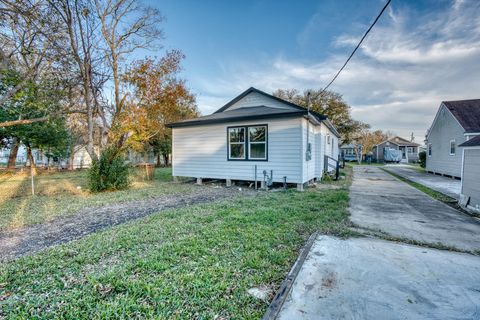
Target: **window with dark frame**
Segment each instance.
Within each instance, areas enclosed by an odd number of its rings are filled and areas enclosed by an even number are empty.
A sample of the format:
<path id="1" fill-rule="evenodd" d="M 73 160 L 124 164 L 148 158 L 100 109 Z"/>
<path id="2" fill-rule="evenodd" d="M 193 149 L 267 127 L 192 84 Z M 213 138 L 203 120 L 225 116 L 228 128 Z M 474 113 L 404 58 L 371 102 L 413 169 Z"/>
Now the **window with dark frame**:
<path id="1" fill-rule="evenodd" d="M 227 127 L 228 135 L 228 160 L 254 160 L 263 161 L 267 160 L 268 146 L 267 138 L 268 132 L 267 125 L 249 125 L 251 126 Z"/>
<path id="2" fill-rule="evenodd" d="M 430 142 L 428 145 L 428 156 L 431 156 L 432 154 L 432 145 Z"/>

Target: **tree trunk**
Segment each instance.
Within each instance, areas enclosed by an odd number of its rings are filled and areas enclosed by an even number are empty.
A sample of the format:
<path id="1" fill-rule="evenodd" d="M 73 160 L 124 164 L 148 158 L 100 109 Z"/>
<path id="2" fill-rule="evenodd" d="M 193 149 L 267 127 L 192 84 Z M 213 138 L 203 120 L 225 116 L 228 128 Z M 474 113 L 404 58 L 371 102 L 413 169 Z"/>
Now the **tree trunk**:
<path id="1" fill-rule="evenodd" d="M 32 150 L 30 146 L 27 146 L 27 153 L 28 159 L 30 163 L 31 170 L 34 175 L 36 174 L 36 168 L 33 155 L 32 152 Z"/>
<path id="2" fill-rule="evenodd" d="M 14 140 L 12 148 L 9 155 L 8 163 L 7 168 L 10 169 L 15 169 L 16 167 L 16 160 L 20 143 L 19 142 L 15 137 Z"/>
<path id="3" fill-rule="evenodd" d="M 167 154 L 163 154 L 164 162 L 164 166 L 167 167 L 168 167 L 169 163 L 169 155 Z"/>
<path id="4" fill-rule="evenodd" d="M 161 160 L 160 153 L 157 153 L 156 156 L 156 163 L 157 161 L 156 165 L 157 167 L 161 167 Z"/>
<path id="5" fill-rule="evenodd" d="M 74 170 L 74 160 L 75 152 L 75 148 L 76 147 L 72 146 L 70 152 L 68 167 L 68 170 Z"/>

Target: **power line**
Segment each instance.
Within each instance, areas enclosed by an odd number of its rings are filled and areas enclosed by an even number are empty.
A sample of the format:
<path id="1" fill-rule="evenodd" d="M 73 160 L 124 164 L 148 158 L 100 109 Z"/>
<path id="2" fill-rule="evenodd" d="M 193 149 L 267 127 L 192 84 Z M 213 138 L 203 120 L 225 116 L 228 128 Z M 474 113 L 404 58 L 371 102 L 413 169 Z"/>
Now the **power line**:
<path id="1" fill-rule="evenodd" d="M 365 33 L 357 45 L 343 65 L 336 74 L 333 78 L 323 90 L 319 93 L 321 93 L 325 92 L 329 87 L 336 79 L 348 63 L 362 43 L 366 37 L 373 27 L 377 22 L 390 3 L 391 1 L 392 0 L 388 0 L 386 4 L 385 5 L 372 24 Z"/>

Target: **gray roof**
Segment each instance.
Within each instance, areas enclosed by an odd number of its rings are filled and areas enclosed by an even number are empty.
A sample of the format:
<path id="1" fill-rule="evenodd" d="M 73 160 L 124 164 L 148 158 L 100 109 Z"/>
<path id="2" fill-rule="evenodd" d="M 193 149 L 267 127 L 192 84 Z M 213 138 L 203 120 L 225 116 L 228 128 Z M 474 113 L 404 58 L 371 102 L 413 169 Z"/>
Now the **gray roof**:
<path id="1" fill-rule="evenodd" d="M 480 99 L 474 99 L 470 100 L 448 101 L 443 101 L 443 103 L 449 110 L 461 125 L 464 129 L 466 133 L 480 132 Z"/>
<path id="2" fill-rule="evenodd" d="M 246 107 L 220 112 L 192 119 L 185 120 L 167 125 L 172 128 L 179 127 L 193 126 L 198 125 L 220 123 L 239 121 L 245 120 L 278 118 L 287 117 L 294 117 L 307 115 L 307 109 L 298 110 L 300 109 L 283 109 L 264 106 Z M 315 115 L 318 121 L 323 120 L 326 118 L 320 115 Z"/>
<path id="3" fill-rule="evenodd" d="M 480 146 L 480 135 L 474 137 L 459 145 L 459 147 L 469 147 Z"/>

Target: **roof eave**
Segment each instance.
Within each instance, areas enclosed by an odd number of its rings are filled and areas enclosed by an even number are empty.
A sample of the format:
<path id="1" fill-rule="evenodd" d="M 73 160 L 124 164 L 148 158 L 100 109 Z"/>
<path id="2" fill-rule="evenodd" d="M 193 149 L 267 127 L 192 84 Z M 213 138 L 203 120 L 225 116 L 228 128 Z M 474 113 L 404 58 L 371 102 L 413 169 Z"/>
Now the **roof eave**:
<path id="1" fill-rule="evenodd" d="M 167 124 L 166 126 L 170 128 L 188 127 L 204 125 L 222 123 L 226 123 L 242 121 L 261 119 L 269 119 L 288 118 L 292 118 L 299 117 L 303 116 L 307 114 L 307 110 L 303 110 L 305 111 L 300 111 L 284 113 L 273 114 L 255 115 L 241 116 L 223 119 L 211 119 L 195 121 L 181 122 Z"/>

